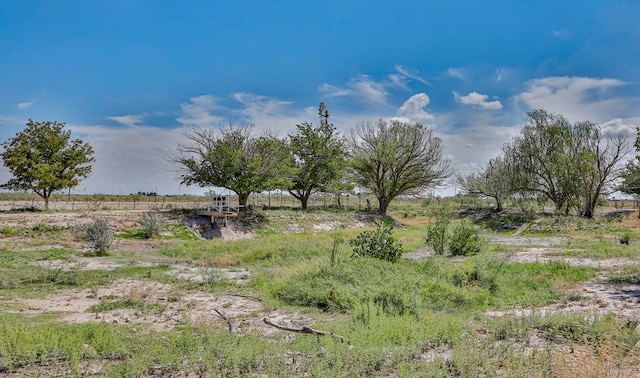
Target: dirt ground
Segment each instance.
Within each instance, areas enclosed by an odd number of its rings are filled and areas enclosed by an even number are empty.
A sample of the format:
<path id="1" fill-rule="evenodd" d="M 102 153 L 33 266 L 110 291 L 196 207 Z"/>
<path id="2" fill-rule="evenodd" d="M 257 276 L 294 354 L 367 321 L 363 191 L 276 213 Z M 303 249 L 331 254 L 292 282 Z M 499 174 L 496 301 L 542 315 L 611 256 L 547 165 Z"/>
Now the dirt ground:
<path id="1" fill-rule="evenodd" d="M 255 330 L 266 335 L 282 332 L 264 322 L 264 317 L 286 326 L 312 325 L 312 317 L 299 313 L 267 309 L 260 298 L 230 292 L 217 294 L 194 290 L 179 290 L 171 285 L 142 280 L 123 279 L 95 288 L 62 290 L 41 299 L 14 298 L 7 308 L 15 307 L 14 311 L 28 315 L 51 313 L 59 314 L 61 319 L 70 323 L 107 322 L 136 325 L 142 329 L 167 330 L 187 321 L 214 323 L 221 327 L 231 326 L 234 332 L 241 333 Z M 576 311 L 598 313 L 612 312 L 629 321 L 640 322 L 640 285 L 616 285 L 604 283 L 602 274 L 573 290 L 580 299 L 536 310 L 518 309 L 505 312 L 490 312 L 490 316 L 552 312 Z M 251 279 L 251 270 L 244 268 L 204 268 L 181 263 L 149 260 L 132 262 L 99 257 L 79 256 L 69 261 L 55 260 L 39 261 L 33 265 L 65 271 L 80 270 L 112 270 L 125 265 L 152 266 L 159 264 L 169 264 L 169 274 L 186 280 L 201 281 L 224 278 L 241 285 Z M 509 246 L 514 251 L 509 260 L 523 262 L 561 260 L 573 265 L 580 265 L 600 268 L 604 271 L 613 270 L 635 262 L 622 258 L 595 259 L 559 255 L 567 239 L 562 237 L 532 237 L 515 235 L 494 237 L 491 242 Z M 120 232 L 136 228 L 145 210 L 128 209 L 66 212 L 0 212 L 0 227 L 30 227 L 42 223 L 63 227 L 89 222 L 98 217 L 107 219 Z M 116 298 L 138 300 L 157 305 L 150 309 L 120 309 L 92 313 L 87 309 L 101 302 L 100 298 Z M 0 247 L 13 250 L 28 248 L 67 248 L 80 251 L 85 247 L 71 239 L 33 247 L 20 236 L 0 239 Z M 115 250 L 150 251 L 172 241 L 158 240 L 128 240 L 118 239 Z M 227 227 L 219 227 L 219 237 L 229 240 L 256 237 L 253 232 L 231 220 Z M 366 223 L 356 220 L 348 226 L 332 220 L 311 225 L 314 232 L 345 227 L 362 227 Z M 419 259 L 431 255 L 427 249 L 405 253 L 406 258 Z M 291 225 L 290 232 L 298 231 L 303 227 Z M 177 222 L 181 219 L 168 219 Z"/>

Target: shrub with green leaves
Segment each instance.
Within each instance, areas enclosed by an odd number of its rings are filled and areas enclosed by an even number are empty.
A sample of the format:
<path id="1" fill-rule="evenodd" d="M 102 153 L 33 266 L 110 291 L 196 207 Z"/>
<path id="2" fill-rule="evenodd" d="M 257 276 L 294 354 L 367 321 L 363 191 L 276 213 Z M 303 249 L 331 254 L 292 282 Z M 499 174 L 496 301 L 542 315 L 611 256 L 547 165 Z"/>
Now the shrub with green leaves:
<path id="1" fill-rule="evenodd" d="M 392 233 L 393 227 L 393 222 L 385 220 L 374 230 L 361 232 L 356 238 L 350 240 L 350 244 L 353 248 L 353 256 L 356 257 L 368 256 L 392 262 L 396 261 L 401 257 L 403 252 L 401 241 L 396 241 L 393 237 Z"/>
<path id="2" fill-rule="evenodd" d="M 447 215 L 439 214 L 434 224 L 427 226 L 426 239 L 426 244 L 432 248 L 436 254 L 441 255 L 445 253 L 447 245 L 449 241 L 449 229 L 450 217 Z"/>
<path id="3" fill-rule="evenodd" d="M 99 218 L 87 225 L 84 231 L 83 239 L 91 244 L 94 250 L 97 255 L 103 255 L 110 247 L 113 240 L 113 233 L 109 224 L 105 219 Z"/>
<path id="4" fill-rule="evenodd" d="M 431 225 L 427 226 L 426 237 L 426 244 L 433 249 L 437 255 L 444 255 L 446 251 L 455 256 L 466 256 L 475 254 L 479 252 L 484 244 L 480 234 L 480 228 L 466 221 L 462 221 L 454 224 L 452 224 L 449 214 L 439 214 L 435 223 Z"/>
<path id="5" fill-rule="evenodd" d="M 159 235 L 163 230 L 165 225 L 165 221 L 159 213 L 149 211 L 143 215 L 140 224 L 142 228 L 143 233 L 146 238 L 153 238 Z"/>
<path id="6" fill-rule="evenodd" d="M 479 253 L 483 245 L 483 241 L 480 235 L 479 227 L 473 225 L 466 221 L 463 221 L 456 224 L 452 227 L 452 231 L 448 247 L 450 253 L 455 256 L 464 256 L 473 255 Z"/>

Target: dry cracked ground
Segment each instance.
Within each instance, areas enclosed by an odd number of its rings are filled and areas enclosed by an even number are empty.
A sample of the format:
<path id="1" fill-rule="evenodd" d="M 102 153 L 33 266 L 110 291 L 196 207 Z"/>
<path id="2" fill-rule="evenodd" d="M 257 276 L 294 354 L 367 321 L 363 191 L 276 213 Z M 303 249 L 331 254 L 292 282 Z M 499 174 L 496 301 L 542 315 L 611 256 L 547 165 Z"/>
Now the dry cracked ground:
<path id="1" fill-rule="evenodd" d="M 58 314 L 60 320 L 72 323 L 95 322 L 108 322 L 133 325 L 142 329 L 167 330 L 186 322 L 218 322 L 220 327 L 230 327 L 237 333 L 257 331 L 269 336 L 283 331 L 266 324 L 262 319 L 267 318 L 283 325 L 298 327 L 304 325 L 313 326 L 313 319 L 301 312 L 282 311 L 267 308 L 260 298 L 236 292 L 229 292 L 214 294 L 196 289 L 191 290 L 149 280 L 119 279 L 107 285 L 89 288 L 74 288 L 57 291 L 42 298 L 0 298 L 4 310 L 18 312 L 26 315 Z M 491 242 L 510 247 L 510 261 L 523 262 L 561 260 L 573 265 L 581 265 L 600 268 L 600 275 L 575 289 L 578 299 L 544 308 L 530 309 L 516 309 L 505 312 L 490 312 L 489 316 L 522 315 L 537 313 L 576 311 L 598 313 L 613 313 L 623 319 L 640 323 L 640 284 L 616 285 L 605 281 L 607 275 L 625 266 L 638 263 L 626 258 L 591 258 L 562 255 L 567 249 L 567 237 L 536 237 L 517 235 L 493 236 Z M 137 240 L 117 239 L 112 256 L 103 257 L 79 256 L 66 260 L 46 260 L 33 263 L 34 270 L 44 268 L 55 271 L 97 270 L 107 271 L 127 266 L 164 266 L 169 274 L 188 281 L 214 280 L 223 277 L 240 285 L 251 278 L 251 270 L 242 267 L 218 268 L 202 267 L 183 261 L 176 261 L 150 253 L 142 260 L 120 256 L 117 251 L 155 251 L 176 240 Z M 88 213 L 84 212 L 20 213 L 0 212 L 0 227 L 30 227 L 43 223 L 64 227 L 88 222 L 97 217 L 105 218 L 120 232 L 136 228 L 144 211 L 126 210 L 105 210 Z M 0 249 L 17 253 L 31 249 L 62 248 L 81 251 L 88 250 L 86 246 L 70 238 L 52 243 L 42 242 L 36 243 L 19 236 L 0 239 Z M 297 219 L 280 219 L 289 224 L 287 232 L 298 232 L 302 230 L 321 231 L 350 227 L 367 227 L 367 220 L 353 219 L 347 222 L 333 219 L 323 219 L 316 214 L 302 226 Z M 91 312 L 90 307 L 99 305 L 103 298 L 122 298 L 152 304 L 163 304 L 156 312 L 152 306 L 145 310 L 125 308 Z M 230 240 L 255 237 L 255 233 L 231 220 L 228 226 L 220 228 L 219 237 Z M 405 253 L 405 258 L 418 259 L 427 257 L 430 253 L 426 249 Z"/>

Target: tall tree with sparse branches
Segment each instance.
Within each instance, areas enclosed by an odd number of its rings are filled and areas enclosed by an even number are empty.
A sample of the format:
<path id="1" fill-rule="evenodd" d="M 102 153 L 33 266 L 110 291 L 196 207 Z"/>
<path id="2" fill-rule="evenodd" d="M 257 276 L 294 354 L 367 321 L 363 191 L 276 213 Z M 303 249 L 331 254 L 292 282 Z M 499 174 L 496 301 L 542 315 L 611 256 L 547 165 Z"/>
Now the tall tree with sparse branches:
<path id="1" fill-rule="evenodd" d="M 306 210 L 309 197 L 316 191 L 327 191 L 333 187 L 337 187 L 337 183 L 340 179 L 345 166 L 346 156 L 343 138 L 336 132 L 336 128 L 328 122 L 329 114 L 323 101 L 319 107 L 320 124 L 316 128 L 310 123 L 305 122 L 297 126 L 297 133 L 289 135 L 289 142 L 294 162 L 290 177 L 291 185 L 288 192 L 301 202 L 302 209 Z"/>
<path id="2" fill-rule="evenodd" d="M 179 177 L 182 183 L 187 185 L 196 184 L 202 187 L 220 187 L 228 189 L 237 194 L 241 211 L 245 211 L 250 194 L 274 189 L 285 185 L 286 170 L 290 168 L 290 157 L 285 141 L 269 133 L 258 134 L 252 129 L 253 125 L 246 122 L 236 126 L 231 118 L 227 126 L 221 126 L 218 130 L 207 128 L 198 128 L 190 129 L 184 132 L 187 143 L 178 143 L 178 153 L 168 159 L 179 166 Z"/>
<path id="3" fill-rule="evenodd" d="M 351 155 L 351 164 L 356 176 L 356 181 L 359 185 L 372 191 L 379 201 L 379 214 L 386 214 L 390 202 L 399 195 L 417 195 L 425 190 L 441 184 L 453 173 L 450 167 L 450 161 L 444 158 L 440 139 L 433 136 L 432 131 L 428 128 L 418 123 L 411 123 L 395 120 L 389 121 L 381 119 L 375 122 L 364 122 L 352 130 L 347 140 L 348 147 Z"/>
<path id="4" fill-rule="evenodd" d="M 613 188 L 613 184 L 616 179 L 620 170 L 619 164 L 628 152 L 626 138 L 621 134 L 604 134 L 599 125 L 587 121 L 574 124 L 573 129 L 573 148 L 572 157 L 579 180 L 580 195 L 583 206 L 582 216 L 592 218 L 598 200 L 602 194 Z"/>
<path id="5" fill-rule="evenodd" d="M 78 185 L 79 181 L 89 176 L 92 170 L 91 164 L 94 160 L 92 147 L 88 144 L 79 139 L 71 140 L 71 132 L 64 129 L 65 124 L 53 121 L 38 122 L 29 119 L 24 130 L 17 133 L 14 138 L 2 144 L 4 151 L 0 154 L 6 167 L 14 177 L 0 187 L 6 189 L 32 191 L 45 200 L 45 208 L 49 208 L 49 198 L 55 191 L 72 188 Z"/>
<path id="6" fill-rule="evenodd" d="M 621 171 L 619 176 L 622 180 L 618 187 L 620 191 L 627 194 L 640 195 L 640 154 L 637 153 L 640 151 L 640 128 L 636 128 L 636 138 L 634 144 L 636 154 L 634 158 L 629 160 Z M 640 218 L 640 209 L 637 216 Z"/>

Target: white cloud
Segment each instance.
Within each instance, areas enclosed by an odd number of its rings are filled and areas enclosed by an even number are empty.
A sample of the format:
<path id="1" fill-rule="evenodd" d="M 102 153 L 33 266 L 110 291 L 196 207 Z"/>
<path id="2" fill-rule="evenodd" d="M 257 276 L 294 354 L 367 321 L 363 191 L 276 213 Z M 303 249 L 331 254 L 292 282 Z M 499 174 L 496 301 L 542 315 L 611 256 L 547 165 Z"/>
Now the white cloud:
<path id="1" fill-rule="evenodd" d="M 126 115 L 122 116 L 115 116 L 107 117 L 107 119 L 109 119 L 121 124 L 122 125 L 130 127 L 133 127 L 137 125 L 143 121 L 144 115 Z"/>
<path id="2" fill-rule="evenodd" d="M 431 102 L 429 96 L 425 93 L 419 93 L 412 96 L 398 109 L 397 114 L 400 117 L 404 117 L 411 120 L 430 120 L 434 118 L 434 116 L 423 109 Z"/>
<path id="3" fill-rule="evenodd" d="M 77 189 L 89 193 L 124 194 L 134 193 L 140 191 L 156 191 L 161 194 L 176 194 L 179 190 L 183 193 L 202 193 L 206 190 L 195 186 L 187 188 L 183 186 L 179 189 L 179 182 L 176 178 L 176 166 L 165 159 L 177 152 L 177 143 L 184 140 L 181 128 L 163 128 L 146 125 L 126 125 L 121 128 L 99 125 L 88 126 L 82 125 L 69 125 L 71 132 L 87 136 L 82 139 L 93 147 L 95 160 L 91 176 L 79 184 Z"/>
<path id="4" fill-rule="evenodd" d="M 637 120 L 628 119 L 616 118 L 603 123 L 601 127 L 604 134 L 620 134 L 626 137 L 630 140 L 635 140 L 636 132 L 636 127 L 640 126 L 640 116 L 635 119 Z"/>
<path id="5" fill-rule="evenodd" d="M 20 102 L 22 103 L 18 103 L 17 106 L 18 109 L 21 110 L 31 107 L 33 104 L 34 106 L 34 102 Z"/>
<path id="6" fill-rule="evenodd" d="M 390 74 L 388 77 L 390 81 L 392 86 L 399 88 L 403 90 L 409 90 L 409 86 L 408 88 L 406 81 L 406 77 L 404 75 L 394 74 Z"/>
<path id="7" fill-rule="evenodd" d="M 365 102 L 387 105 L 387 96 L 388 94 L 387 87 L 394 85 L 394 81 L 392 80 L 379 82 L 371 79 L 368 75 L 360 75 L 350 80 L 345 87 L 336 86 L 326 83 L 322 84 L 318 89 L 320 93 L 327 97 L 350 96 Z"/>
<path id="8" fill-rule="evenodd" d="M 637 112 L 632 103 L 633 99 L 613 96 L 611 92 L 614 88 L 625 85 L 621 80 L 607 78 L 571 77 L 550 77 L 533 80 L 527 83 L 527 87 L 525 91 L 516 97 L 516 100 L 523 103 L 532 109 L 541 108 L 564 115 L 573 122 L 587 120 L 597 122 L 605 122 L 614 118 L 631 116 L 630 112 Z"/>
<path id="9" fill-rule="evenodd" d="M 421 77 L 418 70 L 406 67 L 403 66 L 398 64 L 399 65 L 395 65 L 395 68 L 397 72 L 408 78 L 416 80 L 424 84 L 428 84 L 427 80 Z"/>
<path id="10" fill-rule="evenodd" d="M 296 124 L 301 122 L 299 112 L 294 111 L 293 114 L 289 107 L 294 102 L 282 100 L 276 98 L 248 93 L 241 92 L 231 95 L 234 100 L 243 105 L 243 108 L 238 111 L 251 121 L 254 122 L 256 127 L 260 129 L 270 129 L 276 131 L 286 131 L 293 130 Z"/>
<path id="11" fill-rule="evenodd" d="M 449 68 L 447 71 L 448 74 L 453 77 L 457 78 L 461 80 L 465 80 L 465 77 L 464 72 L 462 69 L 454 68 Z"/>
<path id="12" fill-rule="evenodd" d="M 569 39 L 573 36 L 567 28 L 564 28 L 562 29 L 552 31 L 552 33 L 555 37 L 563 39 Z"/>
<path id="13" fill-rule="evenodd" d="M 498 101 L 487 101 L 488 95 L 481 94 L 474 91 L 465 96 L 460 96 L 454 91 L 454 96 L 456 100 L 463 104 L 470 105 L 475 105 L 479 106 L 484 109 L 493 110 L 498 110 L 503 108 L 502 104 Z"/>
<path id="14" fill-rule="evenodd" d="M 213 115 L 210 113 L 215 110 L 223 110 L 224 108 L 218 104 L 219 99 L 211 95 L 200 95 L 202 96 L 192 97 L 188 100 L 191 102 L 181 104 L 182 115 L 176 119 L 184 126 L 197 127 L 212 127 L 217 126 L 220 122 L 224 120 L 224 117 Z"/>

